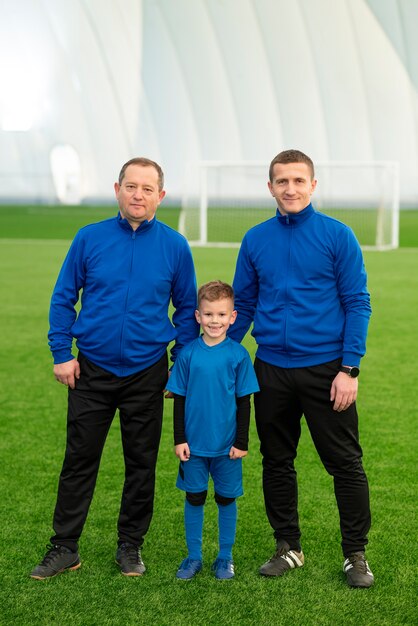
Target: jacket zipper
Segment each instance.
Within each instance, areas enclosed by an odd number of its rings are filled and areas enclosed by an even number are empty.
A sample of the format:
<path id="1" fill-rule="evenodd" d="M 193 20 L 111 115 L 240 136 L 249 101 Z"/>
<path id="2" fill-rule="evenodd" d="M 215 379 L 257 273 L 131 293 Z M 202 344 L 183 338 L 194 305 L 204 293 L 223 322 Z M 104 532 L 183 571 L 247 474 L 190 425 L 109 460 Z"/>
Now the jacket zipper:
<path id="1" fill-rule="evenodd" d="M 121 375 L 124 376 L 123 367 L 123 352 L 124 336 L 125 324 L 127 313 L 129 297 L 130 290 L 132 279 L 132 274 L 134 257 L 135 245 L 136 233 L 134 230 L 131 235 L 132 244 L 131 251 L 131 258 L 128 277 L 128 281 L 125 299 L 125 303 L 122 324 L 120 342 L 120 365 L 122 370 Z"/>

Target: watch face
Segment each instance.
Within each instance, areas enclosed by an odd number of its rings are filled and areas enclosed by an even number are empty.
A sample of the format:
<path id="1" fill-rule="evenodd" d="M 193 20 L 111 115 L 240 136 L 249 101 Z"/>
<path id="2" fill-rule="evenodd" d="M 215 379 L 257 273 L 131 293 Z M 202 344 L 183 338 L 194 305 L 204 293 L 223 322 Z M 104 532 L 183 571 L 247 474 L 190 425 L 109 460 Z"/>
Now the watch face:
<path id="1" fill-rule="evenodd" d="M 351 377 L 354 378 L 358 377 L 360 372 L 359 368 L 355 366 L 351 367 L 346 366 L 342 366 L 341 369 L 341 371 L 345 373 Z"/>

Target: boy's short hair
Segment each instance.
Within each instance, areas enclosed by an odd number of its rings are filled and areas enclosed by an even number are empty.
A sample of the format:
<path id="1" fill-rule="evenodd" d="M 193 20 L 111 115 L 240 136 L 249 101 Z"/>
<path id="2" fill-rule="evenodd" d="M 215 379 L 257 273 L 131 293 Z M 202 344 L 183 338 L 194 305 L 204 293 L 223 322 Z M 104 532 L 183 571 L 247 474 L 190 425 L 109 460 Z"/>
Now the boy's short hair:
<path id="1" fill-rule="evenodd" d="M 314 165 L 311 158 L 302 152 L 294 149 L 293 149 L 283 151 L 274 157 L 274 158 L 271 162 L 269 169 L 269 176 L 270 182 L 273 182 L 273 169 L 276 164 L 303 163 L 307 165 L 310 171 L 312 181 L 315 177 Z"/>
<path id="2" fill-rule="evenodd" d="M 198 291 L 198 307 L 200 307 L 201 301 L 205 299 L 211 302 L 221 299 L 226 298 L 231 299 L 234 303 L 234 292 L 232 286 L 226 283 L 219 280 L 215 280 L 206 283 L 201 286 Z"/>

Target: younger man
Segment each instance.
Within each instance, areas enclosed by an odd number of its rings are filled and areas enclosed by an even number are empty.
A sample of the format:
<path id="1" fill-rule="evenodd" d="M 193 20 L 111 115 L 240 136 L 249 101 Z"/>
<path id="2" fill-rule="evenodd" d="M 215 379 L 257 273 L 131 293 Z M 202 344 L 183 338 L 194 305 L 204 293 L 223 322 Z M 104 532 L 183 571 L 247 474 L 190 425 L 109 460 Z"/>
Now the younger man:
<path id="1" fill-rule="evenodd" d="M 201 286 L 198 293 L 198 309 L 195 313 L 197 321 L 201 324 L 202 335 L 183 349 L 178 357 L 166 388 L 174 394 L 174 430 L 175 452 L 181 461 L 176 486 L 186 492 L 185 509 L 185 525 L 188 556 L 180 565 L 176 575 L 180 579 L 191 579 L 202 569 L 202 538 L 204 511 L 209 475 L 214 480 L 215 500 L 218 506 L 219 540 L 219 553 L 212 567 L 218 580 L 234 578 L 234 566 L 232 558 L 232 547 L 234 543 L 237 518 L 236 498 L 242 494 L 242 457 L 247 456 L 250 412 L 250 394 L 260 390 L 248 352 L 241 345 L 226 337 L 229 326 L 235 322 L 234 297 L 232 286 L 220 281 L 212 281 Z"/>
<path id="2" fill-rule="evenodd" d="M 263 487 L 267 516 L 274 533 L 276 549 L 272 557 L 258 570 L 262 576 L 281 576 L 302 566 L 304 562 L 298 513 L 298 484 L 294 464 L 301 432 L 301 420 L 303 415 L 324 468 L 334 478 L 334 490 L 339 511 L 344 559 L 343 569 L 349 586 L 368 588 L 375 580 L 364 556 L 371 520 L 367 477 L 363 468 L 356 403 L 360 360 L 365 354 L 367 332 L 371 309 L 365 269 L 361 249 L 351 229 L 337 220 L 314 210 L 310 200 L 317 184 L 312 159 L 298 150 L 286 150 L 275 156 L 270 165 L 268 187 L 277 204 L 277 215 L 249 230 L 244 237 L 238 257 L 234 281 L 238 322 L 228 335 L 240 342 L 253 322 L 252 334 L 258 346 L 254 365 L 261 390 L 255 400 L 255 417 L 263 460 Z"/>

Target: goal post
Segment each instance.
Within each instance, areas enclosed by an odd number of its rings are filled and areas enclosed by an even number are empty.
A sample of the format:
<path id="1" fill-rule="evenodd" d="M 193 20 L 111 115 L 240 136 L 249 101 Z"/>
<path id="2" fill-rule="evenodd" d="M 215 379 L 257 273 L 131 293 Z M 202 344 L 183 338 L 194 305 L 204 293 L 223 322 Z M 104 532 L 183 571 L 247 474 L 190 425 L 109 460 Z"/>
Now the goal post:
<path id="1" fill-rule="evenodd" d="M 189 165 L 183 195 L 178 230 L 187 237 L 191 245 L 238 247 L 246 231 L 252 226 L 275 215 L 276 204 L 267 187 L 269 163 L 258 161 L 233 162 L 229 161 L 203 161 Z M 385 250 L 397 248 L 399 244 L 399 163 L 392 161 L 333 161 L 315 163 L 315 176 L 319 182 L 311 199 L 315 208 L 349 225 L 353 229 L 363 249 Z"/>
<path id="2" fill-rule="evenodd" d="M 313 197 L 313 203 L 317 209 L 338 219 L 347 224 L 352 228 L 358 239 L 361 246 L 367 250 L 387 250 L 399 248 L 399 225 L 400 203 L 399 163 L 395 161 L 337 161 L 318 163 L 315 167 L 318 184 Z"/>

